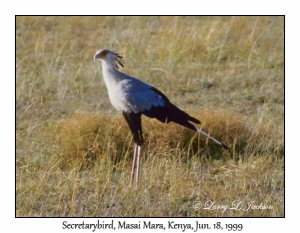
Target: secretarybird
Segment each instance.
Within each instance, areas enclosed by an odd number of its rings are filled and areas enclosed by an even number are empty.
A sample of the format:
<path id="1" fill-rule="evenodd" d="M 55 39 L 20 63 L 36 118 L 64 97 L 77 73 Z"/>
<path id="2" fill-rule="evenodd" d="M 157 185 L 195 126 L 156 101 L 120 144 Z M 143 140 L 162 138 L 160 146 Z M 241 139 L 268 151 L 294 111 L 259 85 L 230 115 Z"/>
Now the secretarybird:
<path id="1" fill-rule="evenodd" d="M 199 120 L 191 116 L 171 103 L 169 99 L 160 91 L 154 87 L 138 79 L 125 74 L 119 71 L 119 66 L 124 67 L 123 57 L 118 53 L 116 53 L 107 49 L 98 49 L 94 57 L 94 60 L 99 59 L 102 61 L 102 72 L 105 84 L 107 88 L 111 104 L 119 111 L 121 111 L 132 132 L 134 141 L 134 153 L 130 185 L 133 181 L 136 168 L 136 188 L 138 184 L 140 168 L 140 160 L 142 152 L 142 146 L 144 141 L 142 133 L 141 116 L 145 115 L 151 118 L 155 118 L 164 123 L 174 122 L 202 134 L 227 149 L 229 149 L 225 144 L 217 140 L 191 123 L 201 124 Z"/>

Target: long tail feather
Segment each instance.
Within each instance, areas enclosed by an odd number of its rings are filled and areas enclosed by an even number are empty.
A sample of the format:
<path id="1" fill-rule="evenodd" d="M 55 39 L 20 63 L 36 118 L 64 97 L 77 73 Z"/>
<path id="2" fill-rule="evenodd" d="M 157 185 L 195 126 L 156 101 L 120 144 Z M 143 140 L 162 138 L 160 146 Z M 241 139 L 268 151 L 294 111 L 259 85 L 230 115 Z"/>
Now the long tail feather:
<path id="1" fill-rule="evenodd" d="M 220 145 L 224 148 L 230 150 L 230 148 L 228 146 L 221 142 L 216 139 L 208 134 L 202 130 L 195 126 L 194 126 L 197 132 L 198 132 L 203 135 L 212 140 L 216 143 Z"/>

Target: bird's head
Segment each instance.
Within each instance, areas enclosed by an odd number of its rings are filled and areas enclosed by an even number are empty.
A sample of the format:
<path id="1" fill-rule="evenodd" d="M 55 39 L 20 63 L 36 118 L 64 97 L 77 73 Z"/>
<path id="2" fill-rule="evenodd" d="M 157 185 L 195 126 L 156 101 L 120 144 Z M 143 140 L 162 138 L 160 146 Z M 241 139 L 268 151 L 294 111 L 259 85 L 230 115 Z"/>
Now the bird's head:
<path id="1" fill-rule="evenodd" d="M 99 49 L 98 51 L 97 49 L 95 56 L 94 55 L 94 60 L 100 59 L 100 60 L 104 61 L 110 65 L 113 65 L 117 70 L 119 67 L 119 65 L 123 67 L 124 67 L 124 63 L 123 58 L 119 53 L 116 53 L 107 49 Z"/>

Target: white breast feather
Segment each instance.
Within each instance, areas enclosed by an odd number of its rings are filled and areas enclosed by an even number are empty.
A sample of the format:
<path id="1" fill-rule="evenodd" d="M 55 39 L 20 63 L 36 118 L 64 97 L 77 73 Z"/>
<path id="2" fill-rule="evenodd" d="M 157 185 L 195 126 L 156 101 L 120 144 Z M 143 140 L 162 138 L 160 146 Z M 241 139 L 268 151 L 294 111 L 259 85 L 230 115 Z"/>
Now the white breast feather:
<path id="1" fill-rule="evenodd" d="M 118 111 L 125 112 L 132 112 L 136 113 L 146 111 L 144 110 L 149 110 L 153 107 L 160 106 L 164 106 L 165 102 L 161 96 L 152 90 L 151 91 L 151 86 L 145 83 L 140 80 L 127 75 L 116 70 L 109 70 L 104 69 L 103 74 L 104 80 L 107 87 L 110 100 L 112 104 Z"/>

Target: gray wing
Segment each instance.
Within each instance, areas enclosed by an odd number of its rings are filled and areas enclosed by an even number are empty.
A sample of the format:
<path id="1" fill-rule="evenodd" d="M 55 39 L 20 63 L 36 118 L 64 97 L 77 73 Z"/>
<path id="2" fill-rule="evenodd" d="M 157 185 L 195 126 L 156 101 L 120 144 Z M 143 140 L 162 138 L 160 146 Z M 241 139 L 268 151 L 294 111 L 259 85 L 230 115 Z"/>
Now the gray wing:
<path id="1" fill-rule="evenodd" d="M 150 110 L 153 107 L 161 106 L 162 108 L 166 103 L 166 102 L 161 94 L 156 92 L 156 89 L 149 85 L 135 78 L 130 77 L 130 79 L 126 79 L 121 81 L 119 84 L 120 89 L 119 90 L 119 96 L 122 103 L 127 106 L 128 110 L 135 113 L 142 112 L 146 110 Z"/>

